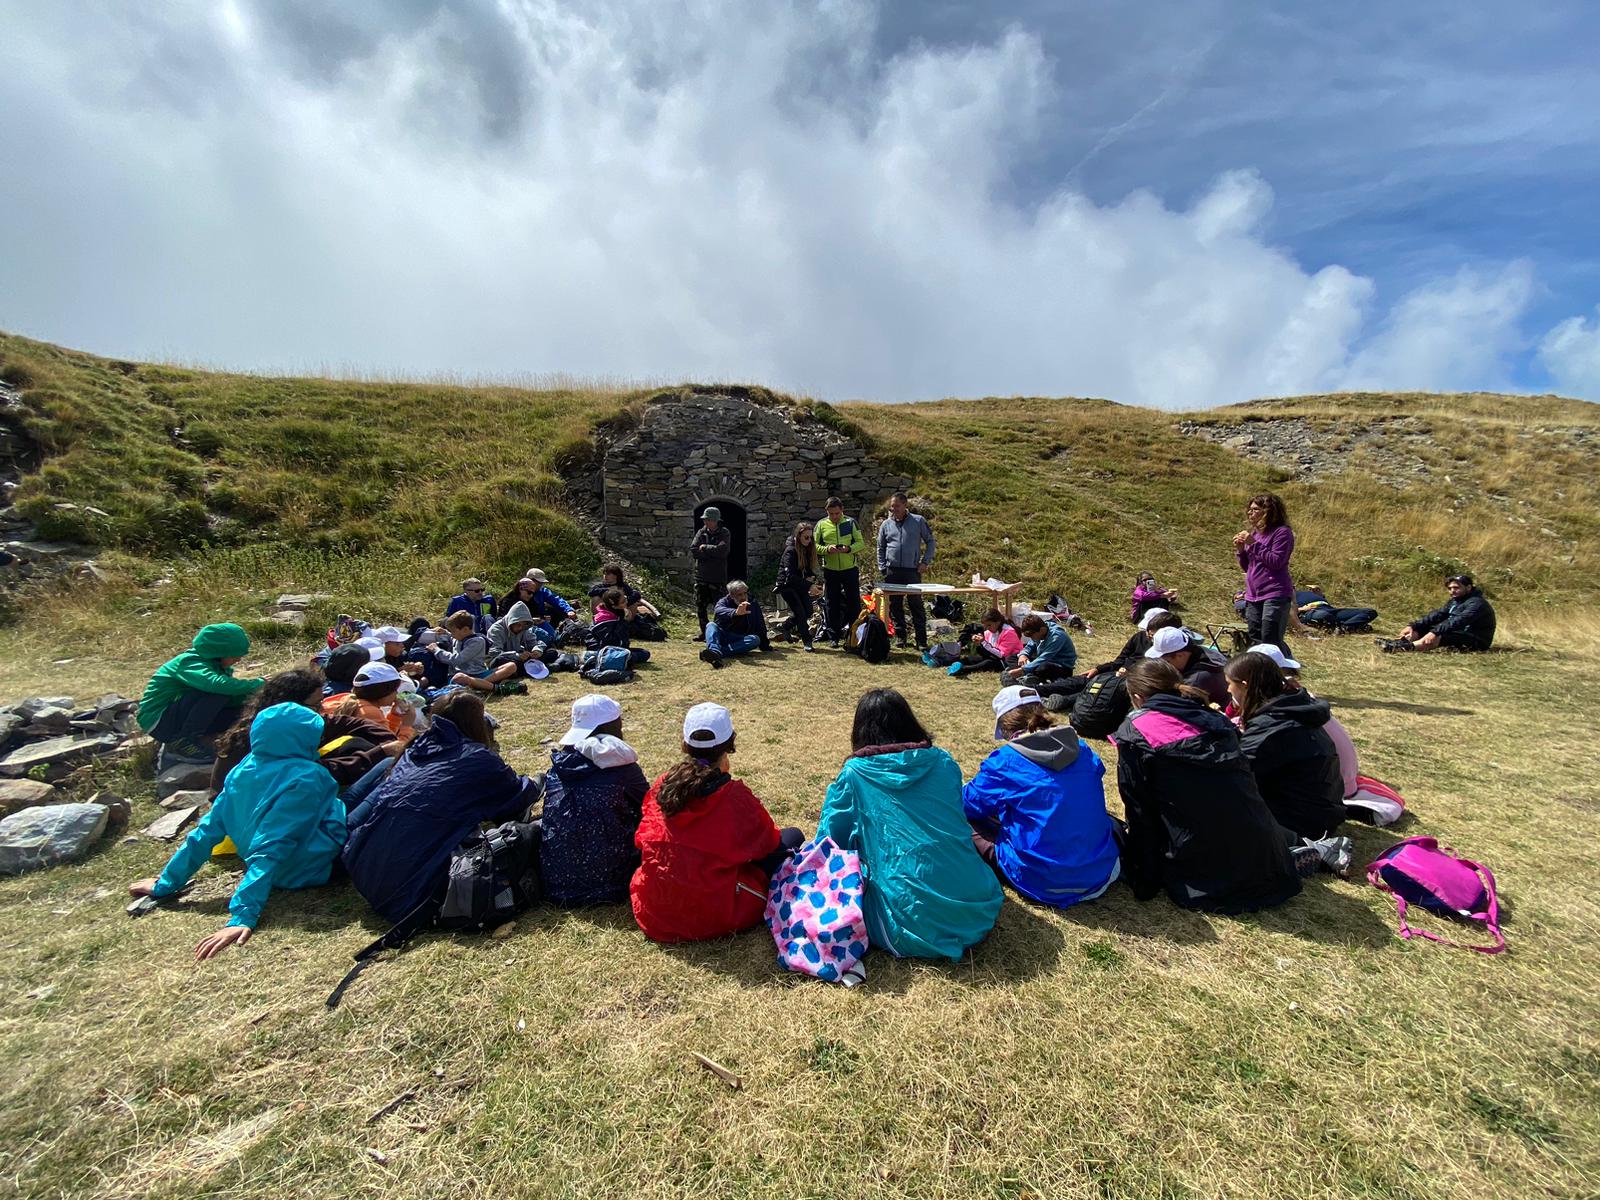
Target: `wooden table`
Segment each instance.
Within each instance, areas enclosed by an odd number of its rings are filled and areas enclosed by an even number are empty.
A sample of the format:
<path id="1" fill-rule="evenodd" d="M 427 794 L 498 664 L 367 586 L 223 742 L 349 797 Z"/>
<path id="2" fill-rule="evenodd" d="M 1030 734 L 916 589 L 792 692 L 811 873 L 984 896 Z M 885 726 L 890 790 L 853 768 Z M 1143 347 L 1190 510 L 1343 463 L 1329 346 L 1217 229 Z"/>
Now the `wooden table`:
<path id="1" fill-rule="evenodd" d="M 930 598 L 942 595 L 982 595 L 990 598 L 992 606 L 1000 611 L 1009 621 L 1015 596 L 1024 586 L 1023 582 L 1009 584 L 1000 589 L 984 586 L 929 583 L 917 584 L 877 584 L 872 591 L 875 596 L 918 596 Z"/>

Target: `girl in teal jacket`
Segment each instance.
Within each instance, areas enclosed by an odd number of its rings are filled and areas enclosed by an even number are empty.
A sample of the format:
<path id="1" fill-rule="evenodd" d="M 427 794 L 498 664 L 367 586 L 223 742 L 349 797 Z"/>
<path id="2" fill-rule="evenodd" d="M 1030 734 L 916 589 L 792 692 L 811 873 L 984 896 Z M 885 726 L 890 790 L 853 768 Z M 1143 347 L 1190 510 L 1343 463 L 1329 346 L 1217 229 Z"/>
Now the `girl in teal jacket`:
<path id="1" fill-rule="evenodd" d="M 935 748 L 906 701 L 896 690 L 876 689 L 861 696 L 852 733 L 853 752 L 826 794 L 817 834 L 859 854 L 864 874 L 864 911 L 871 944 L 899 956 L 958 959 L 993 929 L 1002 901 L 1002 890 L 994 873 L 979 857 L 963 812 L 961 770 L 948 752 Z"/>
<path id="2" fill-rule="evenodd" d="M 266 708 L 255 717 L 250 727 L 251 751 L 228 775 L 224 789 L 158 877 L 130 884 L 129 893 L 164 898 L 181 890 L 225 838 L 231 838 L 245 863 L 245 873 L 229 904 L 231 917 L 224 929 L 199 942 L 195 957 L 204 960 L 248 938 L 273 887 L 302 888 L 326 884 L 346 837 L 345 810 L 332 775 L 317 760 L 324 725 L 322 715 L 297 703 L 283 703 Z"/>

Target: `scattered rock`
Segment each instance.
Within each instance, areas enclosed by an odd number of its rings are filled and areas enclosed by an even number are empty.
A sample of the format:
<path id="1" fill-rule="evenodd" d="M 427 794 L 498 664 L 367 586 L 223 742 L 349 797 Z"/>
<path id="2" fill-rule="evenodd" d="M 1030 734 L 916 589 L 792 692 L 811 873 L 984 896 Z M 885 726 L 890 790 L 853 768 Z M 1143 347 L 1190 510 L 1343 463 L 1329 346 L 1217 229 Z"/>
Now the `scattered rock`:
<path id="1" fill-rule="evenodd" d="M 187 807 L 198 807 L 209 803 L 212 797 L 209 789 L 203 790 L 195 789 L 179 791 L 159 800 L 160 807 L 168 811 L 173 811 Z"/>
<path id="2" fill-rule="evenodd" d="M 178 792 L 208 789 L 213 765 L 209 763 L 175 763 L 158 774 L 156 781 L 157 800 L 164 800 Z"/>
<path id="3" fill-rule="evenodd" d="M 43 707 L 35 712 L 26 734 L 48 737 L 64 734 L 70 731 L 74 715 L 70 708 L 55 706 Z"/>
<path id="4" fill-rule="evenodd" d="M 305 625 L 307 621 L 307 615 L 304 611 L 296 609 L 276 610 L 269 613 L 267 619 L 275 623 L 293 626 L 298 628 Z"/>
<path id="5" fill-rule="evenodd" d="M 108 791 L 98 791 L 89 797 L 89 802 L 104 805 L 108 811 L 108 830 L 114 832 L 125 828 L 131 820 L 132 806 L 129 800 L 115 793 Z"/>
<path id="6" fill-rule="evenodd" d="M 0 779 L 0 816 L 4 816 L 28 807 L 49 803 L 56 794 L 56 790 L 51 784 L 25 779 Z"/>
<path id="7" fill-rule="evenodd" d="M 14 875 L 55 865 L 80 857 L 105 831 L 110 817 L 105 805 L 90 803 L 70 803 L 28 808 L 0 820 L 0 875 Z"/>
<path id="8" fill-rule="evenodd" d="M 282 594 L 273 602 L 273 609 L 282 611 L 286 610 L 303 611 L 318 601 L 332 599 L 328 594 Z"/>
<path id="9" fill-rule="evenodd" d="M 142 830 L 145 836 L 157 840 L 169 842 L 176 838 L 199 811 L 197 807 L 187 807 L 167 813 Z"/>
<path id="10" fill-rule="evenodd" d="M 85 736 L 71 734 L 23 744 L 0 758 L 0 775 L 14 778 L 23 776 L 36 767 L 66 767 L 117 747 L 122 739 L 117 734 L 108 734 Z"/>
<path id="11" fill-rule="evenodd" d="M 14 712 L 0 712 L 0 745 L 4 744 L 18 730 L 26 723 L 26 719 Z"/>
<path id="12" fill-rule="evenodd" d="M 70 696 L 29 697 L 9 706 L 7 710 L 30 720 L 42 709 L 51 708 L 62 708 L 71 709 L 74 704 L 74 698 Z"/>

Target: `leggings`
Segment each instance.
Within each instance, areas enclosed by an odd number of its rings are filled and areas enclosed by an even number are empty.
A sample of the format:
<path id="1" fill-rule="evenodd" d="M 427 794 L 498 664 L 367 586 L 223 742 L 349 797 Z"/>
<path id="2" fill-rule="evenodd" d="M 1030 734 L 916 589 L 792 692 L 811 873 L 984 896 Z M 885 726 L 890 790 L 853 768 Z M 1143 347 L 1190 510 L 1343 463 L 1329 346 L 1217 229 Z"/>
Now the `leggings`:
<path id="1" fill-rule="evenodd" d="M 779 593 L 792 614 L 785 623 L 784 632 L 791 631 L 799 636 L 806 646 L 810 646 L 813 640 L 810 626 L 813 610 L 813 602 L 809 592 L 809 585 L 803 582 L 782 588 Z"/>

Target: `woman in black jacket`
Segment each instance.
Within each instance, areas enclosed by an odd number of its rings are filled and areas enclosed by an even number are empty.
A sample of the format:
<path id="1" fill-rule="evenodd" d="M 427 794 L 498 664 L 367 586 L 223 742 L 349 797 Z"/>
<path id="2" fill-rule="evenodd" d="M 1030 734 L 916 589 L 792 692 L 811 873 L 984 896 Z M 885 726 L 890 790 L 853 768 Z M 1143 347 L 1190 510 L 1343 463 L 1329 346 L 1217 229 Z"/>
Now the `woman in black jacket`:
<path id="1" fill-rule="evenodd" d="M 1286 835 L 1263 802 L 1230 721 L 1195 698 L 1181 693 L 1179 673 L 1165 661 L 1144 658 L 1127 668 L 1126 683 L 1134 708 L 1115 735 L 1118 754 L 1117 780 L 1127 819 L 1121 842 L 1123 874 L 1139 899 L 1148 900 L 1164 887 L 1173 902 L 1185 908 L 1224 913 L 1252 911 L 1282 903 L 1301 891 L 1300 872 Z M 1307 859 L 1310 870 L 1316 870 L 1317 856 L 1313 849 Z"/>
<path id="2" fill-rule="evenodd" d="M 1331 836 L 1345 818 L 1343 777 L 1335 744 L 1323 728 L 1331 715 L 1329 705 L 1303 690 L 1289 689 L 1277 664 L 1264 654 L 1246 653 L 1232 658 L 1225 671 L 1230 695 L 1239 710 L 1242 749 L 1249 760 L 1260 794 L 1279 823 L 1303 838 L 1315 840 Z"/>
<path id="3" fill-rule="evenodd" d="M 818 560 L 812 525 L 801 521 L 786 542 L 775 589 L 788 607 L 790 615 L 779 630 L 780 634 L 790 639 L 798 634 L 807 652 L 814 652 L 811 624 L 813 605 L 813 592 L 817 585 Z"/>

